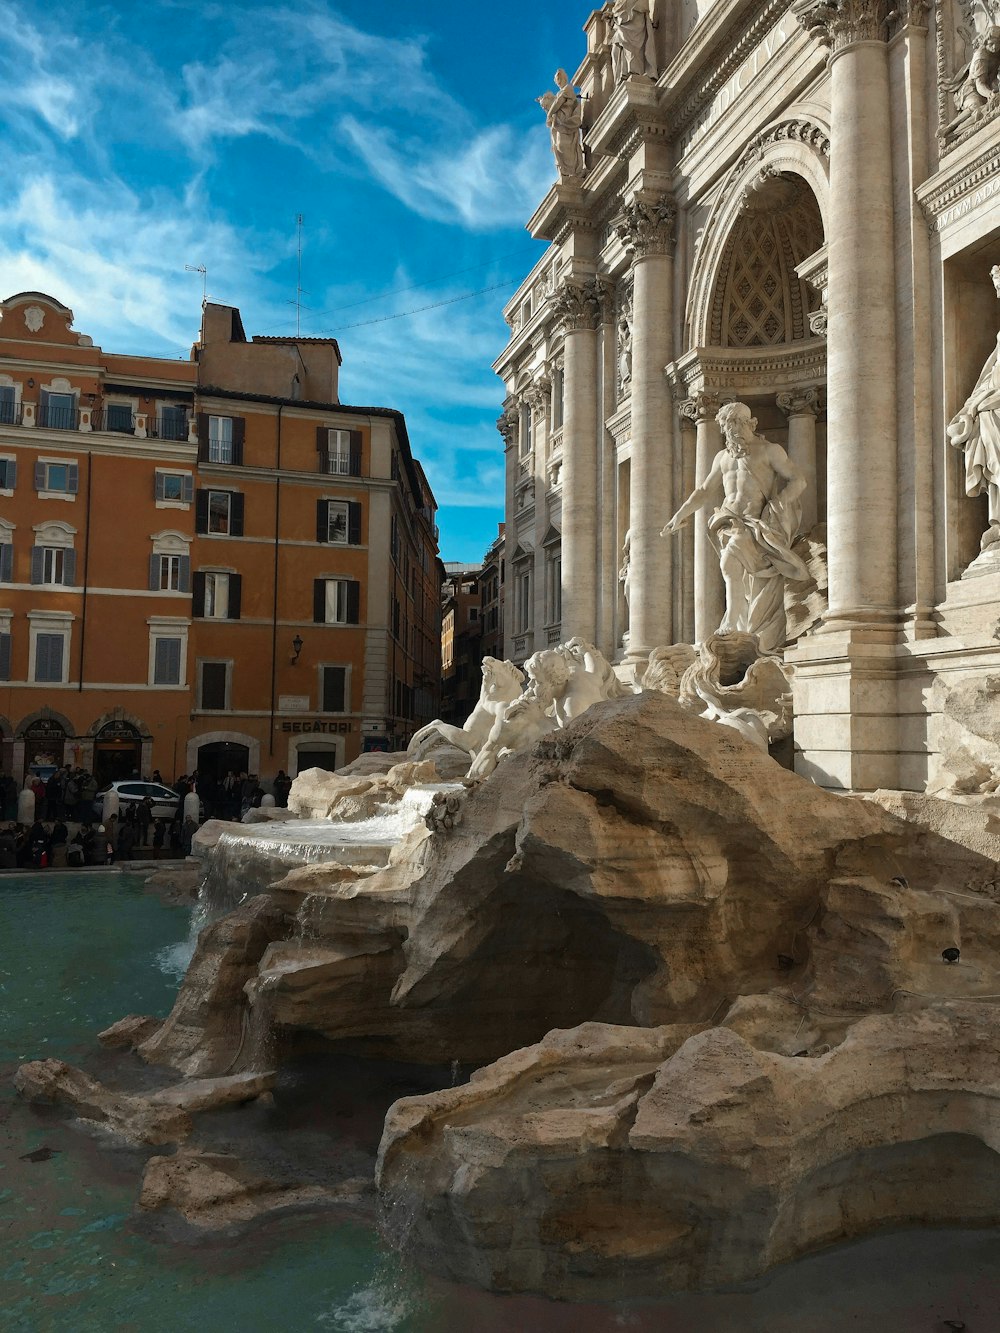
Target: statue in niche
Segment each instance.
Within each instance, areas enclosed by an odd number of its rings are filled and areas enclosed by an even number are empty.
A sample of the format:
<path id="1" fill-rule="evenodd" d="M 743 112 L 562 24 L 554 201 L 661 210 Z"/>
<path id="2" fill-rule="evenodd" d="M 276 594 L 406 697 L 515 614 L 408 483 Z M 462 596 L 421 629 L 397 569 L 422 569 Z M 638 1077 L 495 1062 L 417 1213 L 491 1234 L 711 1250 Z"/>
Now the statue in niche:
<path id="1" fill-rule="evenodd" d="M 992 24 L 985 32 L 975 38 L 972 57 L 965 71 L 955 82 L 957 86 L 954 95 L 955 104 L 959 114 L 948 128 L 952 131 L 959 129 L 974 119 L 989 105 L 996 102 L 1000 87 L 1000 26 Z"/>
<path id="2" fill-rule="evenodd" d="M 630 391 L 632 376 L 632 311 L 630 303 L 626 301 L 622 306 L 619 314 L 618 327 L 618 360 L 619 380 L 621 396 L 626 396 Z"/>
<path id="3" fill-rule="evenodd" d="M 622 561 L 618 576 L 619 581 L 623 587 L 623 594 L 626 606 L 630 607 L 631 581 L 631 528 L 625 532 L 622 547 Z"/>
<path id="4" fill-rule="evenodd" d="M 718 633 L 742 632 L 756 635 L 761 655 L 780 654 L 788 637 L 783 593 L 786 579 L 800 580 L 808 575 L 803 561 L 792 549 L 801 522 L 800 498 L 807 480 L 782 447 L 756 434 L 757 421 L 746 404 L 735 402 L 724 405 L 716 417 L 726 441 L 703 484 L 696 489 L 662 530 L 663 537 L 678 532 L 696 511 L 721 500 L 708 521 L 708 533 L 719 554 L 726 593 L 726 611 Z"/>
<path id="5" fill-rule="evenodd" d="M 561 69 L 554 74 L 558 92 L 547 92 L 537 99 L 546 114 L 546 123 L 550 132 L 553 154 L 561 181 L 575 181 L 585 176 L 585 164 L 582 140 L 583 106 L 565 71 Z"/>
<path id="6" fill-rule="evenodd" d="M 613 28 L 611 39 L 612 67 L 616 83 L 624 82 L 631 74 L 656 78 L 658 72 L 655 49 L 654 28 L 650 12 L 650 0 L 614 0 L 608 9 Z"/>
<path id="7" fill-rule="evenodd" d="M 950 444 L 965 451 L 966 493 L 971 497 L 988 494 L 989 527 L 982 540 L 982 550 L 1000 547 L 1000 334 L 998 334 L 997 345 L 987 361 L 969 398 L 947 428 Z M 1000 264 L 991 268 L 991 276 L 998 298 L 1000 298 Z"/>

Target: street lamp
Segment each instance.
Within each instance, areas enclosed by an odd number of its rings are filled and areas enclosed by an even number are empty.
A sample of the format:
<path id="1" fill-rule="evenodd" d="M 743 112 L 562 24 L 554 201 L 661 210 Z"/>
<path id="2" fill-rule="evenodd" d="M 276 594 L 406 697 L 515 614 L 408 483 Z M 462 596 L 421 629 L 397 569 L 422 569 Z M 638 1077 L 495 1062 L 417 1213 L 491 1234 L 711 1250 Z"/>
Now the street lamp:
<path id="1" fill-rule="evenodd" d="M 300 635 L 296 634 L 292 644 L 294 655 L 291 659 L 291 664 L 294 665 L 297 663 L 303 647 L 304 642 Z"/>

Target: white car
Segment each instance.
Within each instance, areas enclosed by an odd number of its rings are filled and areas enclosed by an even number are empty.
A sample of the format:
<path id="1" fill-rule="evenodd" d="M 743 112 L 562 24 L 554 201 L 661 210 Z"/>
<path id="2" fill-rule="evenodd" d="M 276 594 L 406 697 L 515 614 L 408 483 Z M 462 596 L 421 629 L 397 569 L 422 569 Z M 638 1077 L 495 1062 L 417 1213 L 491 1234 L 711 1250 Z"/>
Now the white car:
<path id="1" fill-rule="evenodd" d="M 173 821 L 178 811 L 180 798 L 176 792 L 162 784 L 135 779 L 117 781 L 104 787 L 95 795 L 93 816 L 98 819 L 102 819 L 104 798 L 109 791 L 114 791 L 118 794 L 120 810 L 122 814 L 131 806 L 138 807 L 147 796 L 152 799 L 152 818 Z"/>

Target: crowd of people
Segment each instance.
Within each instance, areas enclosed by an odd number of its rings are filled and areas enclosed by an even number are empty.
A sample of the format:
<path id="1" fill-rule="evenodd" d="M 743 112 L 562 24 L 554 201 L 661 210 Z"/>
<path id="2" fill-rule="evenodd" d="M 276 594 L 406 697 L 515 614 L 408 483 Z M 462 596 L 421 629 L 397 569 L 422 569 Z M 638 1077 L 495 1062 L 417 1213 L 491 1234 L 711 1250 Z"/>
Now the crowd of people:
<path id="1" fill-rule="evenodd" d="M 0 773 L 0 808 L 4 822 L 0 827 L 0 869 L 61 868 L 77 866 L 101 866 L 117 862 L 189 855 L 198 820 L 184 815 L 185 796 L 197 792 L 203 817 L 239 821 L 250 809 L 261 806 L 266 793 L 256 774 L 229 772 L 221 779 L 196 772 L 182 775 L 170 788 L 178 798 L 172 818 L 154 817 L 154 801 L 148 796 L 137 802 L 121 801 L 120 812 L 100 823 L 95 805 L 99 782 L 85 769 L 65 765 L 43 781 L 39 775 L 30 775 L 24 787 L 35 795 L 31 821 L 18 822 L 20 790 L 12 775 Z M 286 808 L 292 780 L 281 770 L 271 784 L 275 804 Z M 166 786 L 158 769 L 149 778 L 132 779 Z"/>

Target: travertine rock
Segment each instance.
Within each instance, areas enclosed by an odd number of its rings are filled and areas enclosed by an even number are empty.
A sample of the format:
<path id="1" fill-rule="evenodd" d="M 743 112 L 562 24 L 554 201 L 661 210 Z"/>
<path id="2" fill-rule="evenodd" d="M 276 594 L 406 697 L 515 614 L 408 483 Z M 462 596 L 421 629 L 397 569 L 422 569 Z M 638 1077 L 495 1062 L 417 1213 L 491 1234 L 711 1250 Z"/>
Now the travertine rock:
<path id="1" fill-rule="evenodd" d="M 930 728 L 931 744 L 939 757 L 927 785 L 927 794 L 951 799 L 993 794 L 1000 789 L 1000 675 L 992 674 L 949 685 L 942 681 L 936 683 L 931 693 L 932 720 Z M 1000 795 L 996 802 L 1000 809 Z"/>
<path id="2" fill-rule="evenodd" d="M 742 1282 L 803 1253 L 884 1226 L 1000 1221 L 1000 1044 L 1000 1014 L 989 1004 L 951 1004 L 920 1013 L 869 1017 L 856 1024 L 839 1047 L 817 1058 L 796 1058 L 756 1048 L 730 1028 L 640 1030 L 589 1026 L 551 1036 L 479 1073 L 463 1088 L 398 1102 L 387 1118 L 378 1175 L 391 1232 L 393 1212 L 408 1219 L 398 1237 L 424 1265 L 455 1278 L 505 1290 L 534 1290 L 565 1298 L 616 1298 L 624 1287 L 632 1296 Z"/>
<path id="3" fill-rule="evenodd" d="M 43 1060 L 22 1064 L 13 1077 L 14 1086 L 25 1100 L 72 1106 L 82 1119 L 97 1123 L 130 1142 L 158 1145 L 179 1142 L 188 1137 L 193 1127 L 189 1114 L 182 1106 L 156 1103 L 146 1099 L 112 1091 L 79 1070 L 59 1060 Z"/>
<path id="4" fill-rule="evenodd" d="M 276 1080 L 275 1073 L 257 1073 L 249 1072 L 226 1077 L 187 1080 L 152 1094 L 146 1099 L 150 1105 L 161 1107 L 173 1107 L 192 1113 L 218 1109 L 228 1106 L 239 1105 L 256 1099 L 273 1088 Z"/>
<path id="5" fill-rule="evenodd" d="M 385 774 L 345 776 L 320 769 L 310 769 L 296 776 L 289 794 L 288 809 L 294 816 L 314 820 L 327 819 L 345 821 L 363 820 L 378 814 L 387 806 L 397 801 L 413 785 L 441 781 L 440 776 L 433 762 L 428 760 L 415 761 L 411 759 L 393 767 Z"/>
<path id="6" fill-rule="evenodd" d="M 113 1049 L 134 1049 L 158 1031 L 162 1024 L 162 1020 L 148 1016 L 130 1015 L 118 1021 L 97 1035 L 102 1046 Z"/>
<path id="7" fill-rule="evenodd" d="M 335 1189 L 283 1179 L 262 1178 L 247 1170 L 239 1160 L 226 1154 L 181 1151 L 172 1156 L 151 1158 L 146 1167 L 138 1207 L 148 1213 L 169 1208 L 175 1209 L 189 1224 L 206 1231 L 222 1230 L 249 1222 L 260 1216 L 290 1210 L 327 1206 L 358 1198 L 368 1188 L 368 1182 L 359 1179 L 346 1182 Z"/>
<path id="8" fill-rule="evenodd" d="M 1000 862 L 1000 796 L 994 801 L 963 802 L 909 791 L 877 790 L 864 798 L 881 806 L 900 819 L 920 825 L 948 840 L 959 844 L 991 861 Z"/>

